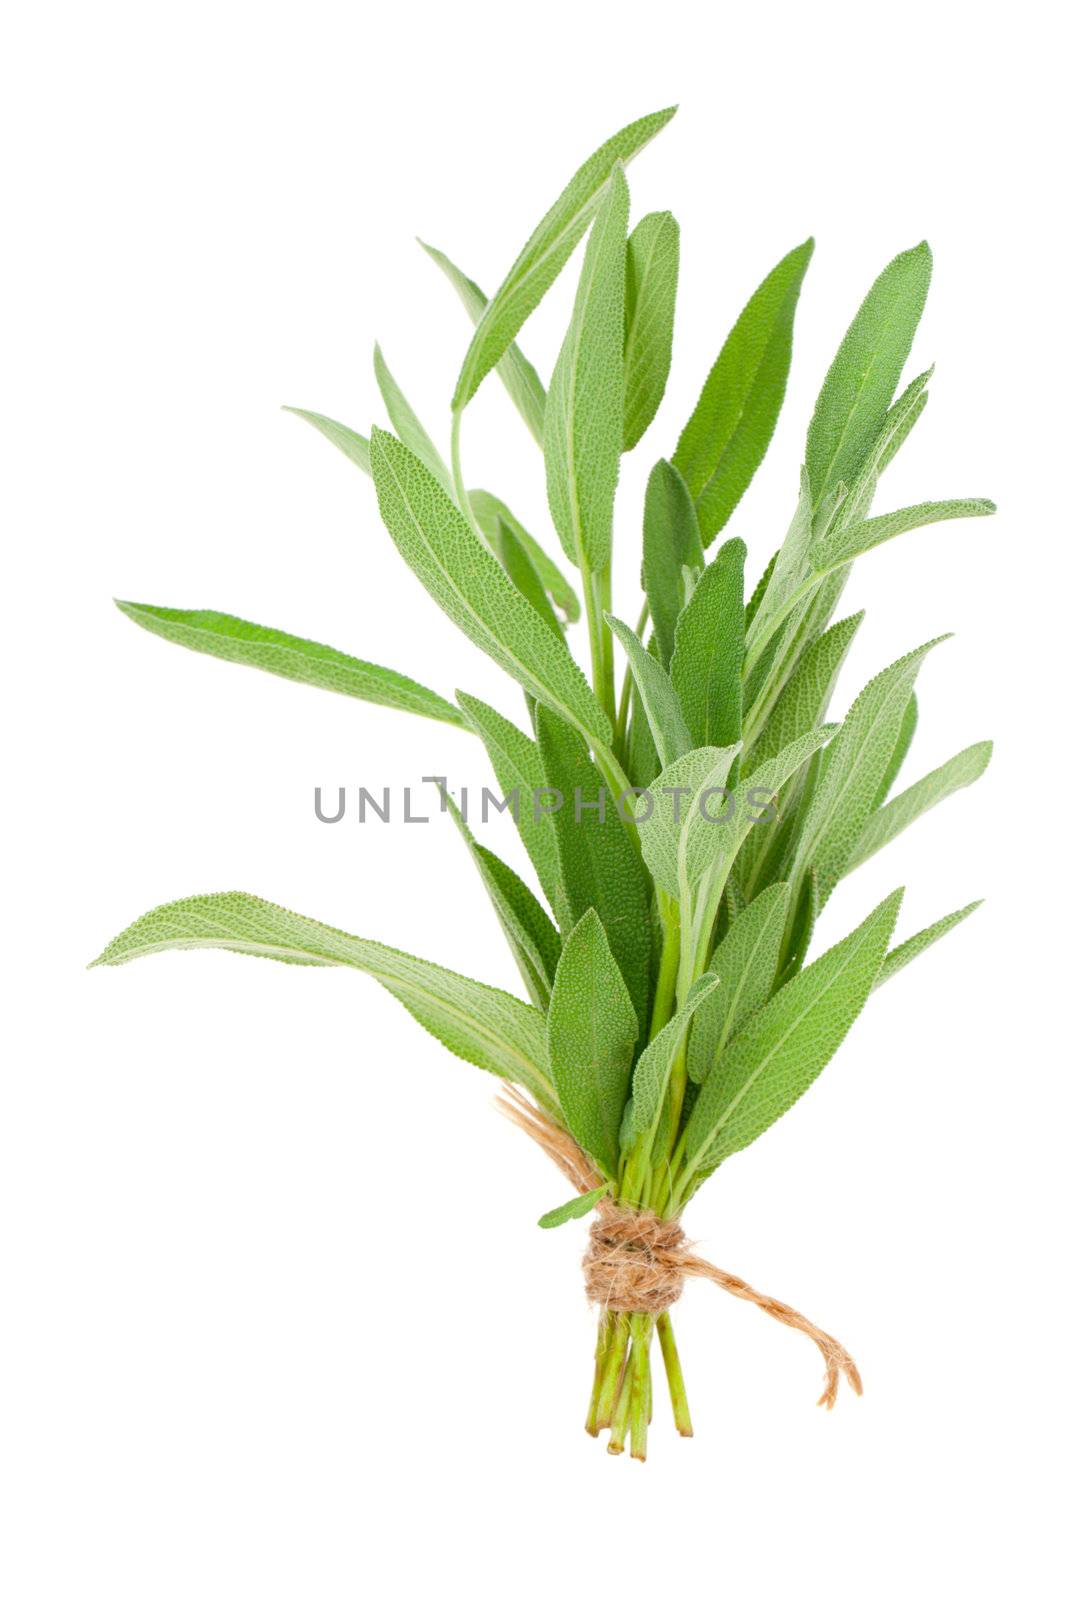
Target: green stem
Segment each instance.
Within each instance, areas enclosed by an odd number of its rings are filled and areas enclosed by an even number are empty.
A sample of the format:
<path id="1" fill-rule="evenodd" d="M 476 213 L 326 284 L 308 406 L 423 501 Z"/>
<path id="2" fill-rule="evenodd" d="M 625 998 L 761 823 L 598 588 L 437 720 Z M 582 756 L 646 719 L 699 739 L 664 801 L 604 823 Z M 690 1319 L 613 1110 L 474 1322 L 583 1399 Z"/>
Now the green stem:
<path id="1" fill-rule="evenodd" d="M 598 1429 L 610 1427 L 615 1410 L 628 1342 L 628 1320 L 623 1314 L 613 1314 L 609 1345 L 602 1372 L 595 1418 Z"/>
<path id="2" fill-rule="evenodd" d="M 672 1406 L 674 1420 L 678 1433 L 684 1437 L 691 1437 L 693 1432 L 684 1378 L 670 1317 L 667 1311 L 660 1315 L 657 1321 L 657 1330 Z"/>
<path id="3" fill-rule="evenodd" d="M 588 1433 L 596 1438 L 600 1427 L 598 1418 L 602 1381 L 605 1370 L 606 1361 L 614 1335 L 616 1319 L 612 1313 L 604 1312 L 599 1317 L 597 1342 L 595 1352 L 595 1373 L 585 1427 Z"/>
<path id="4" fill-rule="evenodd" d="M 646 1461 L 650 1395 L 650 1344 L 653 1328 L 652 1317 L 636 1314 L 632 1319 L 633 1332 L 629 1372 L 630 1387 L 629 1414 L 632 1458 Z"/>
<path id="5" fill-rule="evenodd" d="M 624 1368 L 621 1386 L 612 1417 L 608 1447 L 608 1453 L 619 1454 L 623 1452 L 630 1416 L 632 1385 L 631 1361 L 629 1360 Z"/>

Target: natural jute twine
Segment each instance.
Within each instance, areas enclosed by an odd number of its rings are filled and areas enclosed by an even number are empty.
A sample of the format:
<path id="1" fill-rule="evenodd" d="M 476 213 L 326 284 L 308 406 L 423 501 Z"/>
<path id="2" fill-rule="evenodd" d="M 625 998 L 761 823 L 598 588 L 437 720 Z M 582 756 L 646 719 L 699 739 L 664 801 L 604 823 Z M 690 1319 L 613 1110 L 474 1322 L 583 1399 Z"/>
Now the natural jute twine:
<path id="1" fill-rule="evenodd" d="M 807 1335 L 817 1346 L 826 1364 L 825 1387 L 818 1403 L 830 1409 L 835 1403 L 842 1374 L 856 1394 L 862 1394 L 862 1383 L 856 1364 L 843 1345 L 789 1305 L 760 1293 L 740 1278 L 717 1267 L 691 1251 L 680 1223 L 643 1212 L 600 1200 L 590 1230 L 589 1244 L 583 1263 L 588 1298 L 606 1311 L 655 1316 L 668 1309 L 681 1295 L 685 1278 L 704 1278 L 734 1296 L 750 1302 L 781 1323 Z M 575 1141 L 518 1091 L 510 1088 L 497 1103 L 503 1113 L 532 1137 L 581 1193 L 588 1193 L 603 1181 Z"/>

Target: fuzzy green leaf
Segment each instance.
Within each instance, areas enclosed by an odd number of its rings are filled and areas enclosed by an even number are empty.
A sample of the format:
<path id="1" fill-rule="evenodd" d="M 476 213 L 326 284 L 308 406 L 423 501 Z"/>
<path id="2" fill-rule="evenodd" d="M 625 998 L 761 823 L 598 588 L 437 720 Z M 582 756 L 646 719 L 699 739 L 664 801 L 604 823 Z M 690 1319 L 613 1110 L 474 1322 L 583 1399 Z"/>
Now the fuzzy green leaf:
<path id="1" fill-rule="evenodd" d="M 548 1038 L 550 1069 L 566 1122 L 577 1141 L 595 1160 L 604 1176 L 614 1177 L 618 1166 L 620 1124 L 629 1087 L 632 1057 L 640 1027 L 635 1009 L 597 913 L 591 906 L 565 940 L 554 982 L 548 1017 Z"/>
<path id="2" fill-rule="evenodd" d="M 567 623 L 578 620 L 581 609 L 579 599 L 573 585 L 547 553 L 501 500 L 484 490 L 471 490 L 469 496 L 472 510 L 482 533 L 495 550 L 499 539 L 501 523 L 511 533 L 523 548 L 541 578 L 552 601 L 563 613 Z"/>
<path id="3" fill-rule="evenodd" d="M 508 524 L 501 518 L 498 523 L 496 538 L 493 542 L 494 551 L 515 587 L 529 603 L 551 633 L 567 648 L 563 628 L 553 608 L 541 576 L 524 545 L 520 542 Z"/>
<path id="4" fill-rule="evenodd" d="M 964 907 L 949 914 L 889 951 L 884 960 L 874 987 L 878 987 L 900 971 L 919 955 L 966 919 L 982 904 L 984 900 L 977 900 Z"/>
<path id="5" fill-rule="evenodd" d="M 709 971 L 718 979 L 717 986 L 695 1020 L 688 1048 L 688 1075 L 692 1082 L 701 1085 L 730 1041 L 768 1000 L 774 986 L 787 917 L 789 889 L 783 882 L 769 887 L 735 918 L 711 960 Z"/>
<path id="6" fill-rule="evenodd" d="M 457 507 L 424 465 L 396 438 L 377 427 L 371 438 L 372 465 L 381 515 L 399 551 L 437 603 L 471 640 L 524 686 L 528 693 L 563 715 L 587 737 L 607 741 L 612 737 L 609 722 L 576 663 L 517 591 L 491 552 L 477 539 Z"/>
<path id="7" fill-rule="evenodd" d="M 733 745 L 741 738 L 742 698 L 741 674 L 744 652 L 744 614 L 743 595 L 745 547 L 741 539 L 728 540 L 706 568 L 676 625 L 671 677 L 694 745 Z"/>
<path id="8" fill-rule="evenodd" d="M 891 404 L 925 304 L 931 273 L 931 252 L 924 242 L 894 258 L 877 278 L 848 329 L 820 391 L 807 437 L 806 460 L 816 509 L 829 499 L 838 485 L 852 483 L 873 444 Z"/>
<path id="9" fill-rule="evenodd" d="M 378 386 L 394 431 L 412 453 L 438 480 L 451 497 L 454 493 L 451 474 L 441 455 L 388 368 L 378 342 L 373 351 L 373 364 Z"/>
<path id="10" fill-rule="evenodd" d="M 625 259 L 629 196 L 622 168 L 616 167 L 605 192 L 588 241 L 571 320 L 552 377 L 546 407 L 544 446 L 549 507 L 565 554 L 578 565 L 600 572 L 608 566 L 611 552 L 613 510 L 623 435 L 623 352 Z"/>
<path id="11" fill-rule="evenodd" d="M 886 770 L 895 749 L 915 679 L 927 653 L 948 636 L 942 636 L 914 650 L 882 671 L 858 694 L 833 743 L 826 771 L 808 815 L 797 851 L 797 873 L 813 863 L 817 868 L 821 898 L 824 903 L 843 873 L 870 816 Z"/>
<path id="12" fill-rule="evenodd" d="M 117 607 L 138 625 L 163 638 L 197 652 L 260 669 L 285 678 L 462 727 L 467 726 L 457 708 L 432 691 L 397 672 L 349 656 L 331 648 L 225 614 L 206 610 L 178 610 L 118 600 Z"/>
<path id="13" fill-rule="evenodd" d="M 660 1029 L 641 1054 L 634 1068 L 631 1125 L 639 1135 L 653 1130 L 659 1116 L 675 1059 L 694 1017 L 702 1005 L 718 989 L 718 978 L 712 974 L 703 974 L 691 985 L 685 1002 L 667 1024 Z"/>
<path id="14" fill-rule="evenodd" d="M 94 965 L 118 965 L 142 955 L 176 949 L 216 948 L 308 965 L 352 967 L 377 979 L 422 1025 L 456 1055 L 488 1071 L 521 1084 L 551 1103 L 552 1091 L 547 1072 L 544 1015 L 506 993 L 381 944 L 356 937 L 242 892 L 190 897 L 147 912 L 109 944 Z"/>
<path id="15" fill-rule="evenodd" d="M 914 691 L 910 696 L 904 712 L 897 742 L 877 793 L 875 804 L 876 809 L 883 804 L 890 792 L 908 753 L 917 729 L 919 712 L 918 699 Z"/>
<path id="16" fill-rule="evenodd" d="M 711 861 L 714 837 L 726 827 L 715 820 L 719 810 L 725 811 L 725 784 L 740 747 L 736 745 L 727 748 L 709 747 L 693 750 L 666 767 L 636 803 L 636 815 L 644 859 L 657 885 L 674 897 L 687 897 Z"/>
<path id="17" fill-rule="evenodd" d="M 647 484 L 644 505 L 641 581 L 647 600 L 661 663 L 668 667 L 673 650 L 676 624 L 684 604 L 684 568 L 697 572 L 703 567 L 703 554 L 694 504 L 682 477 L 669 462 L 661 460 L 653 467 Z"/>
<path id="18" fill-rule="evenodd" d="M 569 1221 L 584 1217 L 594 1210 L 601 1198 L 609 1192 L 612 1186 L 609 1181 L 587 1193 L 574 1196 L 563 1204 L 544 1214 L 538 1221 L 538 1226 L 544 1229 L 550 1229 L 560 1226 Z"/>
<path id="19" fill-rule="evenodd" d="M 615 162 L 628 163 L 670 121 L 676 110 L 675 106 L 637 120 L 609 139 L 580 167 L 530 237 L 478 322 L 458 379 L 452 405 L 457 412 L 465 408 L 485 376 L 502 357 L 526 320 L 547 292 L 590 225 Z"/>
<path id="20" fill-rule="evenodd" d="M 770 758 L 794 739 L 820 725 L 826 716 L 838 677 L 852 641 L 865 613 L 860 612 L 837 623 L 811 644 L 803 654 L 776 702 L 754 747 L 753 758 L 756 762 Z"/>
<path id="21" fill-rule="evenodd" d="M 624 420 L 623 451 L 633 450 L 654 418 L 664 394 L 671 363 L 675 305 L 679 259 L 679 227 L 670 211 L 646 214 L 631 233 L 627 243 L 624 360 Z"/>
<path id="22" fill-rule="evenodd" d="M 824 574 L 845 566 L 862 554 L 908 531 L 934 523 L 956 519 L 989 516 L 996 511 L 995 503 L 986 499 L 958 499 L 946 501 L 924 503 L 844 526 L 814 546 L 811 552 L 811 562 L 814 569 Z"/>
<path id="23" fill-rule="evenodd" d="M 780 989 L 729 1045 L 703 1084 L 686 1130 L 688 1167 L 709 1171 L 728 1156 L 747 1146 L 794 1104 L 816 1078 L 841 1043 L 875 984 L 898 912 L 903 891 L 897 890 L 881 903 L 857 929 Z"/>
<path id="24" fill-rule="evenodd" d="M 316 412 L 290 406 L 282 406 L 284 410 L 301 418 L 311 425 L 367 474 L 371 475 L 369 440 L 344 424 Z"/>
<path id="25" fill-rule="evenodd" d="M 554 817 L 537 798 L 546 789 L 547 781 L 540 753 L 534 741 L 485 702 L 459 690 L 458 698 L 469 725 L 478 733 L 486 748 L 500 792 L 498 798 L 510 804 L 518 831 L 552 910 L 564 921 L 561 907 L 567 902 L 563 892 Z"/>
<path id="26" fill-rule="evenodd" d="M 476 866 L 533 1003 L 543 1011 L 547 1010 L 560 949 L 560 936 L 532 892 L 516 873 L 493 852 L 477 842 L 464 820 L 460 808 L 442 786 L 441 804 L 450 812 Z"/>
<path id="27" fill-rule="evenodd" d="M 552 792 L 551 804 L 560 803 L 552 818 L 559 859 L 564 902 L 558 913 L 565 933 L 578 924 L 589 908 L 597 911 L 641 1024 L 646 1026 L 651 944 L 647 879 L 641 859 L 618 814 L 614 798 L 602 780 L 581 739 L 566 724 L 539 706 L 535 718 L 545 783 Z"/>
<path id="28" fill-rule="evenodd" d="M 675 689 L 661 662 L 650 654 L 633 631 L 619 619 L 606 612 L 604 619 L 623 647 L 643 705 L 660 759 L 666 766 L 688 752 L 693 743 Z"/>
<path id="29" fill-rule="evenodd" d="M 725 525 L 749 484 L 770 443 L 784 397 L 791 357 L 793 322 L 800 289 L 814 245 L 811 239 L 784 257 L 753 294 L 727 338 L 678 443 L 672 460 L 687 482 L 696 503 L 704 545 L 709 543 Z"/>
<path id="30" fill-rule="evenodd" d="M 545 391 L 537 372 L 515 343 L 511 343 L 495 366 L 496 372 L 538 445 L 543 443 Z M 475 326 L 480 320 L 488 304 L 488 299 L 479 286 L 456 266 L 443 252 L 419 239 L 422 247 L 450 281 Z"/>
<path id="31" fill-rule="evenodd" d="M 993 748 L 991 741 L 981 741 L 967 748 L 921 779 L 870 815 L 857 840 L 845 869 L 848 873 L 867 860 L 925 812 L 956 791 L 973 783 L 983 774 L 990 760 Z"/>

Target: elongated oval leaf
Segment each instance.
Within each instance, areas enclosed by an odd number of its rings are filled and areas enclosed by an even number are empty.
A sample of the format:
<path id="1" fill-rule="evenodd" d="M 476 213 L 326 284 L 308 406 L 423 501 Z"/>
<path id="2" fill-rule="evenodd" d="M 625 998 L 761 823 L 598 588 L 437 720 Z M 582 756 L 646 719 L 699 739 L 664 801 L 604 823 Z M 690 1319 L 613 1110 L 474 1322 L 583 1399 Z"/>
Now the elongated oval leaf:
<path id="1" fill-rule="evenodd" d="M 619 1131 L 630 1080 L 631 1063 L 640 1023 L 597 912 L 589 908 L 565 941 L 556 973 L 548 1016 L 549 1067 L 569 1130 L 607 1177 L 615 1177 L 619 1161 Z"/>
<path id="2" fill-rule="evenodd" d="M 740 740 L 742 724 L 742 695 L 741 674 L 744 655 L 744 613 L 743 594 L 746 547 L 740 539 L 727 540 L 704 571 L 676 625 L 670 675 L 694 745 L 729 745 Z"/>
<path id="3" fill-rule="evenodd" d="M 647 1021 L 651 941 L 648 884 L 642 861 L 618 814 L 615 802 L 578 734 L 541 706 L 537 708 L 535 721 L 548 794 L 544 804 L 556 807 L 552 818 L 559 859 L 563 904 L 558 913 L 565 933 L 578 924 L 589 908 L 597 911 L 642 1027 Z"/>
<path id="4" fill-rule="evenodd" d="M 849 873 L 882 848 L 925 812 L 952 794 L 976 781 L 984 772 L 990 760 L 993 748 L 991 741 L 981 741 L 967 748 L 921 779 L 870 815 L 856 842 L 845 870 Z"/>
<path id="5" fill-rule="evenodd" d="M 517 590 L 526 599 L 550 632 L 567 648 L 563 628 L 554 611 L 541 576 L 524 545 L 518 540 L 510 527 L 501 518 L 498 523 L 497 535 L 493 544 L 494 552 Z"/>
<path id="6" fill-rule="evenodd" d="M 704 974 L 691 986 L 685 1002 L 667 1024 L 655 1035 L 636 1062 L 633 1079 L 632 1126 L 640 1134 L 651 1132 L 658 1120 L 675 1059 L 697 1011 L 719 986 L 714 974 Z"/>
<path id="7" fill-rule="evenodd" d="M 458 708 L 408 677 L 328 647 L 214 611 L 173 609 L 117 600 L 117 607 L 136 624 L 163 638 L 197 652 L 260 669 L 285 678 L 462 727 L 467 725 Z"/>
<path id="8" fill-rule="evenodd" d="M 612 1186 L 610 1182 L 606 1182 L 588 1193 L 574 1196 L 563 1204 L 542 1215 L 537 1224 L 544 1229 L 551 1229 L 562 1225 L 571 1220 L 582 1218 L 594 1210 L 601 1198 L 609 1192 Z"/>
<path id="9" fill-rule="evenodd" d="M 472 510 L 482 533 L 496 552 L 501 526 L 510 532 L 523 548 L 541 578 L 552 601 L 569 623 L 577 620 L 581 610 L 579 598 L 572 584 L 535 538 L 530 534 L 502 500 L 484 490 L 471 490 L 469 496 Z"/>
<path id="10" fill-rule="evenodd" d="M 864 1004 L 880 970 L 903 893 L 899 889 L 882 902 L 856 930 L 781 988 L 726 1049 L 702 1086 L 686 1130 L 687 1166 L 709 1171 L 728 1156 L 747 1146 L 794 1104 L 815 1079 L 841 1043 Z"/>
<path id="11" fill-rule="evenodd" d="M 685 722 L 677 694 L 669 677 L 661 663 L 646 650 L 634 632 L 619 619 L 606 613 L 604 619 L 622 645 L 640 695 L 660 759 L 666 766 L 688 752 L 692 745 L 692 740 Z"/>
<path id="12" fill-rule="evenodd" d="M 916 676 L 927 654 L 947 636 L 942 636 L 907 654 L 877 675 L 856 697 L 832 746 L 829 763 L 806 820 L 797 851 L 797 874 L 812 863 L 817 869 L 821 899 L 824 904 L 845 869 L 871 813 L 887 767 L 895 749 Z"/>
<path id="13" fill-rule="evenodd" d="M 481 382 L 508 348 L 529 315 L 537 307 L 588 228 L 615 162 L 628 163 L 672 119 L 677 107 L 671 107 L 635 121 L 608 140 L 583 163 L 527 241 L 508 274 L 481 317 L 463 363 L 452 402 L 453 410 L 460 411 L 467 405 Z"/>
<path id="14" fill-rule="evenodd" d="M 708 747 L 692 750 L 665 768 L 636 803 L 636 816 L 644 859 L 657 885 L 672 897 L 687 899 L 709 861 L 710 840 L 725 826 L 716 820 L 720 796 L 722 813 L 727 809 L 724 798 L 726 780 L 740 746 L 724 748 Z"/>
<path id="15" fill-rule="evenodd" d="M 949 914 L 889 951 L 883 962 L 875 984 L 876 988 L 899 972 L 920 954 L 965 920 L 983 904 L 983 900 L 977 900 L 964 907 Z"/>
<path id="16" fill-rule="evenodd" d="M 815 243 L 810 239 L 782 259 L 753 294 L 727 338 L 679 440 L 673 459 L 695 498 L 704 545 L 709 543 L 726 524 L 766 453 L 783 402 L 791 358 L 793 321 L 801 286 Z"/>
<path id="17" fill-rule="evenodd" d="M 518 831 L 546 898 L 563 926 L 565 921 L 566 896 L 563 892 L 554 817 L 548 800 L 543 797 L 548 783 L 538 746 L 515 725 L 481 700 L 459 690 L 458 698 L 468 723 L 481 738 L 490 759 L 500 793 L 497 798 L 510 808 Z"/>
<path id="18" fill-rule="evenodd" d="M 446 614 L 478 645 L 534 696 L 557 711 L 590 738 L 609 742 L 612 728 L 577 665 L 513 585 L 493 555 L 474 534 L 457 507 L 422 463 L 397 439 L 377 427 L 371 437 L 372 466 L 381 515 L 399 551 Z"/>
<path id="19" fill-rule="evenodd" d="M 222 893 L 187 898 L 149 911 L 111 942 L 93 965 L 118 965 L 146 954 L 179 949 L 216 948 L 308 965 L 353 967 L 374 977 L 406 1007 L 422 1025 L 455 1054 L 477 1066 L 521 1084 L 551 1103 L 553 1097 L 547 1071 L 544 1017 L 538 1010 L 499 990 L 373 941 L 358 938 L 245 893 Z"/>
<path id="20" fill-rule="evenodd" d="M 831 572 L 847 565 L 859 556 L 900 535 L 917 528 L 949 520 L 987 516 L 995 513 L 996 507 L 993 501 L 978 498 L 923 503 L 849 525 L 813 547 L 811 557 L 814 570 L 823 573 Z"/>
<path id="21" fill-rule="evenodd" d="M 770 886 L 737 915 L 711 960 L 709 971 L 717 978 L 717 986 L 695 1019 L 688 1048 L 688 1075 L 693 1083 L 702 1083 L 731 1039 L 735 1037 L 750 1018 L 767 1002 L 774 986 L 787 917 L 789 886 L 783 883 Z"/>
<path id="22" fill-rule="evenodd" d="M 494 368 L 538 445 L 543 443 L 545 391 L 538 374 L 516 343 L 511 343 Z M 475 326 L 480 320 L 488 304 L 488 298 L 475 282 L 459 269 L 443 252 L 419 239 L 422 247 L 450 281 Z"/>
<path id="23" fill-rule="evenodd" d="M 892 401 L 924 307 L 931 275 L 931 253 L 926 241 L 896 256 L 877 278 L 848 329 L 820 391 L 807 437 L 806 458 L 815 509 L 841 484 L 851 484 L 873 444 Z"/>
<path id="24" fill-rule="evenodd" d="M 392 374 L 377 343 L 374 348 L 373 363 L 378 386 L 393 428 L 398 437 L 441 483 L 449 495 L 453 495 L 451 474 L 441 455 Z"/>
<path id="25" fill-rule="evenodd" d="M 333 444 L 356 465 L 360 467 L 366 474 L 371 475 L 369 440 L 346 425 L 319 413 L 291 406 L 282 406 L 284 410 L 305 420 Z"/>
<path id="26" fill-rule="evenodd" d="M 672 463 L 662 460 L 655 464 L 648 479 L 644 503 L 641 579 L 646 596 L 661 663 L 668 668 L 673 650 L 677 620 L 684 605 L 684 568 L 698 573 L 703 567 L 703 554 L 695 508 L 686 484 Z"/>
<path id="27" fill-rule="evenodd" d="M 547 400 L 544 440 L 547 491 L 550 510 L 565 554 L 579 566 L 600 572 L 608 566 L 611 551 L 613 507 L 621 454 L 623 419 L 623 338 L 626 240 L 629 199 L 622 168 L 616 167 L 600 204 L 586 250 L 571 321 L 554 370 Z"/>
<path id="28" fill-rule="evenodd" d="M 675 305 L 679 260 L 679 227 L 670 211 L 646 214 L 631 232 L 627 246 L 624 359 L 624 452 L 633 449 L 655 417 L 665 391 L 671 363 Z"/>

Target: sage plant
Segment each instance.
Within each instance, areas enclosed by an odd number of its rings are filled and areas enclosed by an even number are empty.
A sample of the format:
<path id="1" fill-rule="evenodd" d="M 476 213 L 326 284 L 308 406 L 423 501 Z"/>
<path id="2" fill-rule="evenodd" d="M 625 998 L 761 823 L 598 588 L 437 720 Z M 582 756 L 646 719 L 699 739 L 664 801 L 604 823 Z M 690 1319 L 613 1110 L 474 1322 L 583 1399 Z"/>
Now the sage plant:
<path id="1" fill-rule="evenodd" d="M 902 890 L 890 894 L 839 942 L 808 960 L 817 921 L 838 883 L 937 802 L 982 774 L 991 745 L 977 742 L 900 792 L 894 788 L 916 726 L 915 680 L 935 638 L 882 668 L 838 721 L 827 720 L 834 687 L 863 613 L 834 619 L 853 564 L 864 553 L 922 525 L 991 513 L 987 499 L 939 500 L 873 513 L 880 480 L 926 408 L 930 371 L 899 387 L 929 285 L 932 257 L 924 242 L 894 257 L 869 289 L 828 370 L 810 423 L 793 518 L 759 580 L 745 592 L 745 543 L 729 536 L 715 549 L 769 445 L 786 387 L 796 306 L 814 244 L 800 243 L 766 275 L 729 332 L 674 448 L 650 471 L 642 514 L 642 614 L 630 623 L 612 613 L 614 509 L 622 454 L 638 446 L 657 414 L 670 370 L 680 231 L 670 212 L 645 214 L 630 231 L 626 166 L 674 115 L 667 109 L 626 126 L 585 161 L 539 224 L 491 299 L 440 250 L 424 247 L 460 297 L 474 327 L 452 400 L 447 458 L 434 444 L 376 349 L 375 374 L 390 423 L 365 435 L 315 412 L 298 412 L 370 476 L 388 535 L 433 601 L 525 691 L 524 727 L 468 692 L 451 699 L 388 668 L 220 612 L 119 604 L 144 629 L 195 650 L 457 727 L 483 742 L 501 795 L 516 796 L 515 819 L 536 886 L 474 837 L 450 794 L 444 798 L 518 965 L 526 999 L 238 892 L 196 896 L 149 911 L 115 939 L 98 959 L 113 966 L 155 950 L 215 947 L 309 965 L 354 967 L 375 977 L 451 1052 L 507 1081 L 509 1114 L 548 1151 L 577 1193 L 540 1220 L 547 1228 L 593 1211 L 586 1283 L 601 1312 L 587 1427 L 643 1458 L 652 1406 L 651 1349 L 659 1345 L 678 1430 L 692 1431 L 670 1310 L 685 1275 L 707 1276 L 813 1336 L 826 1355 L 830 1403 L 840 1370 L 859 1388 L 856 1370 L 836 1340 L 688 1252 L 679 1221 L 701 1184 L 794 1105 L 836 1050 L 871 993 L 971 913 L 970 904 L 893 943 Z M 503 497 L 466 486 L 460 435 L 471 399 L 494 371 L 539 447 L 557 546 L 527 530 Z M 515 340 L 587 232 L 572 316 L 547 389 Z M 588 655 L 588 677 L 569 647 L 576 626 Z"/>

